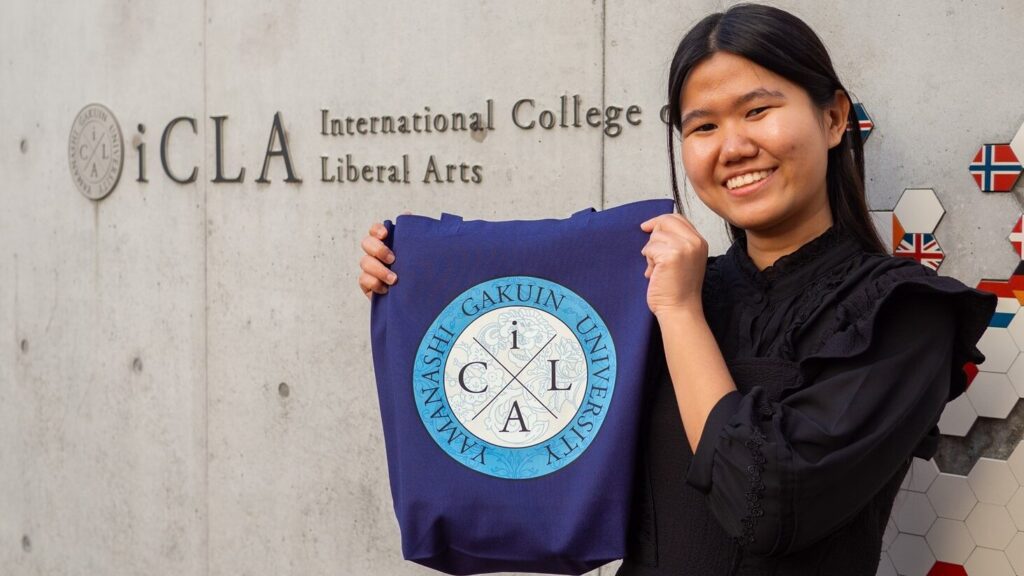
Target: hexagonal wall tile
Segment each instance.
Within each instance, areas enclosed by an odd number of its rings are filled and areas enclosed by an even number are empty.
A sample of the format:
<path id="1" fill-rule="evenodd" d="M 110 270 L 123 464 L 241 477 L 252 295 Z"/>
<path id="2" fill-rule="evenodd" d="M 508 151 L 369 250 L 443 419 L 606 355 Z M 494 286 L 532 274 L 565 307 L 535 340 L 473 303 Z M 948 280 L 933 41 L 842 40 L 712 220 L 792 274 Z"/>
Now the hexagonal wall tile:
<path id="1" fill-rule="evenodd" d="M 988 279 L 983 279 L 977 283 L 976 288 L 979 290 L 991 293 L 998 297 L 996 310 L 989 322 L 989 326 L 1001 327 L 1005 327 L 1009 324 L 1004 317 L 999 316 L 1000 308 L 1000 304 L 1007 300 L 1021 302 L 1017 289 L 1014 284 L 1006 280 Z M 1004 309 L 1012 307 L 1012 304 L 1002 304 Z"/>
<path id="2" fill-rule="evenodd" d="M 966 377 L 965 388 L 969 388 L 971 384 L 977 375 L 979 371 L 977 365 L 972 362 L 965 362 L 962 369 Z"/>
<path id="3" fill-rule="evenodd" d="M 1019 488 L 1006 506 L 1008 512 L 1019 530 L 1024 530 L 1024 488 Z"/>
<path id="4" fill-rule="evenodd" d="M 1024 574 L 1024 533 L 1018 532 L 1005 550 L 1005 554 L 1012 567 L 1017 574 Z"/>
<path id="5" fill-rule="evenodd" d="M 1001 550 L 995 550 L 978 547 L 972 552 L 971 556 L 965 564 L 965 567 L 968 573 L 973 576 L 1014 576 L 1014 572 L 1005 555 Z"/>
<path id="6" fill-rule="evenodd" d="M 952 474 L 941 473 L 933 482 L 927 493 L 933 508 L 939 517 L 964 521 L 977 503 L 977 498 L 970 486 L 966 477 Z"/>
<path id="7" fill-rule="evenodd" d="M 979 188 L 983 192 L 1010 192 L 1023 169 L 1020 161 L 1009 144 L 984 144 L 976 153 L 973 160 L 969 166 L 969 170 Z"/>
<path id="8" fill-rule="evenodd" d="M 977 344 L 978 349 L 985 355 L 986 360 L 977 366 L 981 371 L 1005 373 L 1018 354 L 1019 350 L 1010 333 L 1008 328 L 1001 328 L 989 326 L 982 335 Z"/>
<path id="9" fill-rule="evenodd" d="M 899 576 L 890 558 L 886 552 L 882 552 L 876 576 Z"/>
<path id="10" fill-rule="evenodd" d="M 1005 419 L 1012 410 L 1019 398 L 1006 374 L 991 372 L 979 372 L 975 377 L 971 385 L 967 390 L 966 394 L 978 415 L 992 418 Z"/>
<path id="11" fill-rule="evenodd" d="M 933 233 L 944 213 L 944 210 L 936 195 L 932 189 L 925 188 L 923 189 L 905 189 L 902 194 L 894 209 L 894 213 L 904 233 Z"/>
<path id="12" fill-rule="evenodd" d="M 944 257 L 944 252 L 933 234 L 929 233 L 906 233 L 894 250 L 893 255 L 913 259 L 924 265 L 936 270 L 940 267 Z"/>
<path id="13" fill-rule="evenodd" d="M 1005 506 L 1018 490 L 1019 485 L 1007 462 L 990 458 L 979 458 L 967 477 L 971 488 L 980 502 Z"/>
<path id="14" fill-rule="evenodd" d="M 859 129 L 861 134 L 862 141 L 866 142 L 867 139 L 873 130 L 874 124 L 867 112 L 863 104 L 858 102 L 853 104 L 854 109 L 858 120 Z M 848 131 L 853 127 L 847 127 Z"/>
<path id="15" fill-rule="evenodd" d="M 989 322 L 989 326 L 1004 327 L 1009 327 L 1016 316 L 1020 313 L 1021 304 L 1014 294 L 1007 295 L 998 295 L 996 310 Z M 1013 288 L 1006 282 L 1008 288 L 1012 292 Z M 1017 341 L 1019 347 L 1021 342 Z"/>
<path id="16" fill-rule="evenodd" d="M 1005 328 L 1019 349 L 1024 343 L 1024 312 L 1018 310 L 1013 313 Z M 1006 300 L 1006 298 L 999 298 L 1000 303 Z M 996 314 L 1000 313 L 998 308 L 999 304 L 997 304 L 997 309 Z M 992 327 L 992 321 L 989 326 Z M 1010 308 L 1007 304 L 1006 308 Z"/>
<path id="17" fill-rule="evenodd" d="M 1011 365 L 1006 374 L 1019 397 L 1024 398 L 1024 354 L 1020 354 Z"/>
<path id="18" fill-rule="evenodd" d="M 925 536 L 937 516 L 932 508 L 926 495 L 919 492 L 901 491 L 902 498 L 897 498 L 894 504 L 892 516 L 900 532 Z"/>
<path id="19" fill-rule="evenodd" d="M 1024 225 L 1024 215 L 1020 215 L 1016 221 L 1010 233 L 1007 237 L 1015 251 L 1022 260 L 1024 260 L 1024 230 L 1022 230 L 1022 225 Z"/>
<path id="20" fill-rule="evenodd" d="M 934 555 L 923 537 L 904 533 L 900 533 L 890 547 L 888 554 L 899 574 L 925 574 L 933 565 L 935 561 Z"/>
<path id="21" fill-rule="evenodd" d="M 926 536 L 926 540 L 937 560 L 957 564 L 963 564 L 975 547 L 975 543 L 964 522 L 940 518 L 931 526 Z"/>
<path id="22" fill-rule="evenodd" d="M 893 215 L 892 211 L 871 210 L 869 213 L 880 238 L 884 241 L 888 255 L 892 253 L 894 247 L 892 242 L 893 232 Z"/>
<path id="23" fill-rule="evenodd" d="M 886 528 L 883 534 L 882 549 L 883 551 L 887 550 L 899 532 L 890 515 L 890 517 L 887 522 Z"/>
<path id="24" fill-rule="evenodd" d="M 1017 480 L 1020 484 L 1024 485 L 1024 441 L 1022 441 L 1016 447 L 1007 460 L 1007 463 Z"/>
<path id="25" fill-rule="evenodd" d="M 983 503 L 978 503 L 967 517 L 965 522 L 976 544 L 988 548 L 1002 550 L 1007 546 L 1017 531 L 1016 526 L 1005 507 L 998 505 Z M 897 543 L 902 534 L 897 537 Z"/>
<path id="26" fill-rule="evenodd" d="M 965 568 L 960 565 L 937 561 L 930 571 L 928 572 L 927 576 L 968 576 Z"/>
<path id="27" fill-rule="evenodd" d="M 912 460 L 912 465 L 905 476 L 901 488 L 916 492 L 926 492 L 931 484 L 939 473 L 937 466 L 933 460 L 925 460 L 915 457 Z"/>
<path id="28" fill-rule="evenodd" d="M 1009 145 L 1018 159 L 1024 159 L 1024 123 L 1018 129 L 1015 135 Z"/>
<path id="29" fill-rule="evenodd" d="M 963 437 L 967 435 L 977 418 L 977 413 L 966 394 L 962 394 L 950 402 L 946 404 L 943 411 L 938 424 L 941 434 L 946 435 Z"/>

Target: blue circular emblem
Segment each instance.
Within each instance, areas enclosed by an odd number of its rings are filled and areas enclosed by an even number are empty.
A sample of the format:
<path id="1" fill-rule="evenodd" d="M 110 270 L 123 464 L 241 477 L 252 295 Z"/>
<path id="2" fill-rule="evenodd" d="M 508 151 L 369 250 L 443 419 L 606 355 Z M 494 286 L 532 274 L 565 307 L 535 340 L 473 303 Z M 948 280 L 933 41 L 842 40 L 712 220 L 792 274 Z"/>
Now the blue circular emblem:
<path id="1" fill-rule="evenodd" d="M 461 464 L 488 475 L 509 479 L 536 478 L 556 471 L 577 459 L 590 445 L 605 419 L 614 391 L 617 369 L 615 348 L 607 326 L 595 310 L 575 292 L 549 280 L 527 276 L 510 276 L 485 281 L 463 292 L 445 307 L 424 335 L 414 361 L 413 390 L 418 413 L 429 434 L 446 453 Z"/>

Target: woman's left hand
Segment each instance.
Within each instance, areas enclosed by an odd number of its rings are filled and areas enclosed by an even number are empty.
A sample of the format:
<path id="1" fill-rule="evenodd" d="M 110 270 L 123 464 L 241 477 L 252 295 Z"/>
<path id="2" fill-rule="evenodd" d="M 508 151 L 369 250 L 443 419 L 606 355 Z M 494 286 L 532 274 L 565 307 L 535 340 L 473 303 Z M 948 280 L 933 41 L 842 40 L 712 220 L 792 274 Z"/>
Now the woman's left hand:
<path id="1" fill-rule="evenodd" d="M 647 293 L 648 306 L 655 315 L 670 309 L 683 308 L 702 309 L 702 285 L 707 262 L 708 244 L 692 224 L 682 215 L 673 213 L 661 215 L 641 223 L 641 230 L 650 233 L 650 238 L 641 252 L 646 258 L 647 266 L 644 275 L 650 280 Z"/>

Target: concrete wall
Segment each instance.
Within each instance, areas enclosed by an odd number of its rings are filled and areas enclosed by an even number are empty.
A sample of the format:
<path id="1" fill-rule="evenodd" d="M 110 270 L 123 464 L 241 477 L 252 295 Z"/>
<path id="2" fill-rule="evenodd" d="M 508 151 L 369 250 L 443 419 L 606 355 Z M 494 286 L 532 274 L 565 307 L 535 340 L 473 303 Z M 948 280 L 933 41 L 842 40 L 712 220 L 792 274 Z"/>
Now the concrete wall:
<path id="1" fill-rule="evenodd" d="M 658 119 L 670 59 L 681 34 L 700 17 L 726 3 L 708 1 L 430 2 L 54 1 L 8 0 L 0 9 L 0 574 L 57 574 L 337 574 L 384 575 L 432 573 L 402 560 L 391 501 L 368 339 L 369 302 L 357 290 L 359 241 L 371 223 L 408 211 L 434 216 L 445 210 L 471 218 L 541 218 L 670 194 L 663 125 Z M 980 144 L 1009 141 L 1024 118 L 1024 44 L 1018 41 L 1024 18 L 1023 3 L 942 1 L 823 3 L 808 0 L 777 3 L 805 18 L 826 42 L 844 81 L 878 124 L 866 147 L 871 208 L 888 211 L 906 187 L 933 187 L 947 211 L 936 232 L 948 256 L 940 272 L 972 284 L 982 277 L 1006 278 L 1019 260 L 1004 239 L 1020 211 L 1019 193 L 981 194 L 966 169 Z M 127 150 L 119 185 L 98 202 L 77 192 L 68 169 L 68 135 L 78 110 L 90 102 L 104 103 L 118 118 Z M 493 99 L 496 128 L 481 139 L 462 133 L 328 137 L 320 134 L 321 108 L 338 117 L 482 110 Z M 575 94 L 588 106 L 639 104 L 644 122 L 613 138 L 594 128 L 523 130 L 511 125 L 511 106 L 522 97 L 557 110 L 560 96 Z M 411 184 L 321 182 L 319 158 L 348 154 L 361 163 L 395 163 L 410 155 Z M 273 119 L 279 111 L 301 184 L 286 184 L 282 159 L 271 161 L 268 184 L 257 183 Z M 481 165 L 482 184 L 419 182 L 431 154 L 440 162 Z M 197 181 L 178 185 L 163 173 L 159 156 L 161 132 L 178 115 L 196 118 L 196 133 L 179 123 L 168 145 L 168 163 L 180 175 L 198 167 Z M 727 248 L 723 224 L 692 198 L 689 213 L 717 253 Z M 214 116 L 226 115 L 223 156 L 228 177 L 247 169 L 243 183 L 215 183 Z M 137 182 L 138 144 L 145 144 L 146 183 Z"/>

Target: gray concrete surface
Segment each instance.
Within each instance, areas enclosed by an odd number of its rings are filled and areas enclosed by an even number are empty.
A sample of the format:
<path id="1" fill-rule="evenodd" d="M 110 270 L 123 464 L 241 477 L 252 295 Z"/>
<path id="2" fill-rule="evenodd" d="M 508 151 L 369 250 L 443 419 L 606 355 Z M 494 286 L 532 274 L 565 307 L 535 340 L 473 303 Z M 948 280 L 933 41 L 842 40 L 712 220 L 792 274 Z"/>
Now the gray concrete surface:
<path id="1" fill-rule="evenodd" d="M 471 218 L 559 218 L 583 207 L 670 196 L 663 127 L 658 118 L 672 53 L 684 29 L 723 2 L 528 1 L 524 2 L 244 2 L 237 0 L 166 2 L 11 2 L 0 3 L 0 494 L 0 574 L 390 575 L 434 573 L 402 560 L 391 501 L 368 339 L 369 304 L 356 287 L 359 241 L 370 223 L 407 211 L 434 216 L 445 210 Z M 870 207 L 890 210 L 904 187 L 933 187 L 947 210 L 936 232 L 948 255 L 940 271 L 967 282 L 1008 276 L 1017 260 L 1004 239 L 1020 210 L 1020 193 L 981 195 L 966 168 L 981 143 L 1008 141 L 1023 121 L 1024 58 L 1024 3 L 1013 1 L 813 2 L 777 2 L 806 19 L 823 37 L 845 82 L 878 124 L 867 145 Z M 68 173 L 68 132 L 79 108 L 100 101 L 117 114 L 126 144 L 124 172 L 114 193 L 98 203 L 79 194 Z M 352 116 L 481 110 L 493 98 L 496 128 L 480 140 L 464 133 L 328 137 L 320 134 L 321 109 Z M 522 97 L 556 110 L 561 95 L 580 94 L 586 105 L 640 105 L 644 122 L 613 138 L 594 128 L 521 130 L 511 124 L 510 107 Z M 395 163 L 408 153 L 413 175 L 411 184 L 321 183 L 319 157 L 348 154 L 365 163 Z M 269 184 L 256 183 L 275 112 L 280 112 L 301 184 L 287 184 L 281 158 L 270 161 Z M 482 184 L 419 182 L 430 154 L 440 161 L 482 165 Z M 196 118 L 197 134 L 180 125 L 170 142 L 168 162 L 183 173 L 196 164 L 198 181 L 180 186 L 163 175 L 158 154 L 162 129 L 177 115 Z M 225 173 L 247 169 L 244 183 L 215 183 L 214 122 L 225 114 Z M 718 253 L 727 247 L 722 223 L 691 198 L 691 217 Z M 135 182 L 138 144 L 145 142 L 148 183 Z M 614 564 L 593 573 L 611 576 Z"/>

